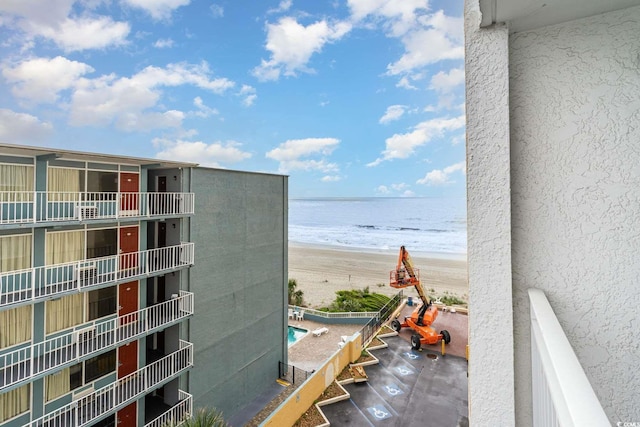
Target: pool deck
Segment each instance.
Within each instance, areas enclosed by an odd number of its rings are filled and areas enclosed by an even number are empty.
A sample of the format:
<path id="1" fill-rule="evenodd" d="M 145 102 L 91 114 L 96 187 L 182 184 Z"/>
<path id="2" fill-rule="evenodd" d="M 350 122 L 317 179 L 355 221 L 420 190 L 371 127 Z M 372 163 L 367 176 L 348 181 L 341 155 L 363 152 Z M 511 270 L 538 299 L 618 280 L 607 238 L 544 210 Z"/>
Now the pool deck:
<path id="1" fill-rule="evenodd" d="M 288 349 L 288 364 L 309 372 L 316 370 L 332 355 L 339 349 L 339 345 L 342 341 L 342 336 L 351 336 L 362 329 L 363 325 L 351 324 L 325 324 L 309 320 L 291 321 L 290 319 L 289 326 L 306 329 L 310 332 L 300 339 Z M 318 336 L 313 336 L 312 331 L 324 327 L 329 331 Z"/>

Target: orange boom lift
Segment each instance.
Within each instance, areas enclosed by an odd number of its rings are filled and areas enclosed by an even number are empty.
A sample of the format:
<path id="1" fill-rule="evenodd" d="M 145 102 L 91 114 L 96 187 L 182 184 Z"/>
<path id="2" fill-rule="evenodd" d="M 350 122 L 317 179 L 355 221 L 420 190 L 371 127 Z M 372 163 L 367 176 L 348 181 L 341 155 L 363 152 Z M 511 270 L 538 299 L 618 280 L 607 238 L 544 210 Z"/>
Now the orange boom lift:
<path id="1" fill-rule="evenodd" d="M 436 319 L 438 314 L 438 310 L 425 295 L 419 277 L 419 270 L 413 267 L 413 263 L 409 254 L 405 247 L 401 245 L 396 269 L 390 272 L 390 286 L 399 289 L 411 286 L 415 287 L 422 302 L 413 312 L 410 317 L 405 317 L 403 324 L 396 319 L 392 320 L 391 326 L 397 333 L 404 327 L 410 327 L 414 332 L 411 338 L 411 342 L 412 348 L 418 350 L 422 344 L 436 344 L 442 340 L 445 344 L 449 344 L 451 339 L 448 330 L 443 330 L 438 333 L 431 326 Z"/>

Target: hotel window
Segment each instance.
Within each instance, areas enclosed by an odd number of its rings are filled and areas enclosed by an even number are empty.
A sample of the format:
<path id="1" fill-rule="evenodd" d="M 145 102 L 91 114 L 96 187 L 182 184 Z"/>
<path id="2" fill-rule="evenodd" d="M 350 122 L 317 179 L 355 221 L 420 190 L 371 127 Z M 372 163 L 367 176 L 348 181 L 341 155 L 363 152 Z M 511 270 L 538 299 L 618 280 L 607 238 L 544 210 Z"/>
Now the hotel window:
<path id="1" fill-rule="evenodd" d="M 5 348 L 13 345 L 31 340 L 32 324 L 31 326 L 32 306 L 24 306 L 2 311 L 0 311 L 0 348 Z"/>
<path id="2" fill-rule="evenodd" d="M 117 250 L 118 228 L 112 228 L 110 229 L 88 230 L 87 233 L 87 259 L 101 257 L 116 255 L 118 252 Z"/>
<path id="3" fill-rule="evenodd" d="M 87 192 L 111 192 L 115 193 L 118 192 L 118 172 L 88 171 L 87 174 Z"/>
<path id="4" fill-rule="evenodd" d="M 29 410 L 30 408 L 30 401 L 29 384 L 0 394 L 0 423 L 1 423 L 20 414 Z"/>
<path id="5" fill-rule="evenodd" d="M 48 167 L 47 181 L 48 201 L 72 201 L 77 200 L 76 194 L 84 191 L 85 175 L 85 171 L 81 169 L 61 168 Z"/>
<path id="6" fill-rule="evenodd" d="M 0 202 L 9 202 L 32 201 L 34 188 L 34 171 L 33 166 L 19 165 L 0 164 Z"/>
<path id="7" fill-rule="evenodd" d="M 88 319 L 89 321 L 93 320 L 116 313 L 117 297 L 117 287 L 115 286 L 99 289 L 94 291 L 88 292 Z"/>
<path id="8" fill-rule="evenodd" d="M 49 401 L 57 398 L 85 385 L 89 384 L 95 380 L 108 374 L 115 371 L 116 367 L 116 349 L 89 359 L 85 361 L 62 370 L 46 377 L 45 384 L 46 400 Z"/>
<path id="9" fill-rule="evenodd" d="M 28 235 L 0 236 L 0 272 L 7 272 L 31 268 L 32 236 Z"/>

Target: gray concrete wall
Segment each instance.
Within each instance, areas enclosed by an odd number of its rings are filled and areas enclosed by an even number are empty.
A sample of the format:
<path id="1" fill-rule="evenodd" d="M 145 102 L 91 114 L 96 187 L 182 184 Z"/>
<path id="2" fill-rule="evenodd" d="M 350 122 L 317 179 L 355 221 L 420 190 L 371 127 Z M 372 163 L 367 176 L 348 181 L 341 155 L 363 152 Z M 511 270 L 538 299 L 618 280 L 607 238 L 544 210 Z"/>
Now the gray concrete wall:
<path id="1" fill-rule="evenodd" d="M 465 6 L 465 47 L 467 163 L 467 207 L 469 302 L 469 340 L 470 350 L 469 373 L 469 401 L 470 421 L 472 426 L 515 426 L 513 350 L 513 320 L 511 280 L 511 231 L 510 186 L 508 28 L 500 25 L 479 29 L 480 15 L 477 0 L 467 0 Z"/>
<path id="2" fill-rule="evenodd" d="M 640 317 L 636 306 L 640 299 L 638 251 L 640 247 L 640 150 L 640 98 L 639 57 L 640 6 L 567 23 L 512 35 L 510 42 L 510 77 L 513 266 L 517 425 L 531 425 L 529 306 L 526 291 L 530 286 L 544 290 L 595 391 L 612 423 L 640 420 L 639 389 Z"/>
<path id="3" fill-rule="evenodd" d="M 189 240 L 195 243 L 195 265 L 190 271 L 190 289 L 195 295 L 195 314 L 190 323 L 189 340 L 194 343 L 195 351 L 194 369 L 189 375 L 189 388 L 195 399 L 194 407 L 215 407 L 223 411 L 227 419 L 248 403 L 278 378 L 278 362 L 287 362 L 287 339 L 286 328 L 288 209 L 287 177 L 282 176 L 200 168 L 195 168 L 192 175 L 191 187 L 196 196 L 195 216 L 191 220 L 191 235 Z"/>

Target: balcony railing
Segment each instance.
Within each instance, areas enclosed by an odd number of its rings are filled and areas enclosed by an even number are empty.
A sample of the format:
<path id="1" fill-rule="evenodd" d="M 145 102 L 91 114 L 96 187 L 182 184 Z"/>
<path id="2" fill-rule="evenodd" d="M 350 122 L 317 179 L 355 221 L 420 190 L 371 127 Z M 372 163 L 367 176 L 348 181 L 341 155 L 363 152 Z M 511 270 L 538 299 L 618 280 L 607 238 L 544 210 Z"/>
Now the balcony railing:
<path id="1" fill-rule="evenodd" d="M 139 193 L 121 192 L 37 192 L 0 192 L 0 224 L 12 224 L 67 221 L 82 221 L 100 219 L 114 219 L 148 217 L 162 217 L 176 215 L 194 214 L 195 197 L 194 193 L 144 192 Z"/>
<path id="2" fill-rule="evenodd" d="M 178 245 L 78 261 L 0 273 L 0 307 L 13 304 L 60 296 L 75 292 L 86 291 L 110 283 L 121 283 L 141 278 L 160 274 L 179 268 L 191 266 L 194 262 L 194 243 L 182 243 Z"/>
<path id="3" fill-rule="evenodd" d="M 61 367 L 76 363 L 85 358 L 90 357 L 109 350 L 123 343 L 140 337 L 193 314 L 193 294 L 182 290 L 179 297 L 149 307 L 102 322 L 93 322 L 82 325 L 79 329 L 18 350 L 0 355 L 0 393 L 4 389 L 20 382 L 51 373 Z"/>
<path id="4" fill-rule="evenodd" d="M 167 411 L 150 422 L 144 425 L 147 427 L 156 427 L 177 426 L 181 425 L 184 420 L 193 414 L 193 400 L 191 395 L 179 389 L 179 402 Z"/>
<path id="5" fill-rule="evenodd" d="M 100 418 L 109 415 L 126 406 L 135 400 L 176 377 L 193 366 L 193 344 L 181 340 L 179 350 L 128 375 L 94 392 L 80 398 L 25 425 L 31 427 L 42 427 L 73 426 L 80 427 L 92 424 Z"/>
<path id="6" fill-rule="evenodd" d="M 594 391 L 586 376 L 578 359 L 544 293 L 538 289 L 528 289 L 531 309 L 531 348 L 532 370 L 533 420 L 535 426 L 604 426 L 610 424 Z"/>

